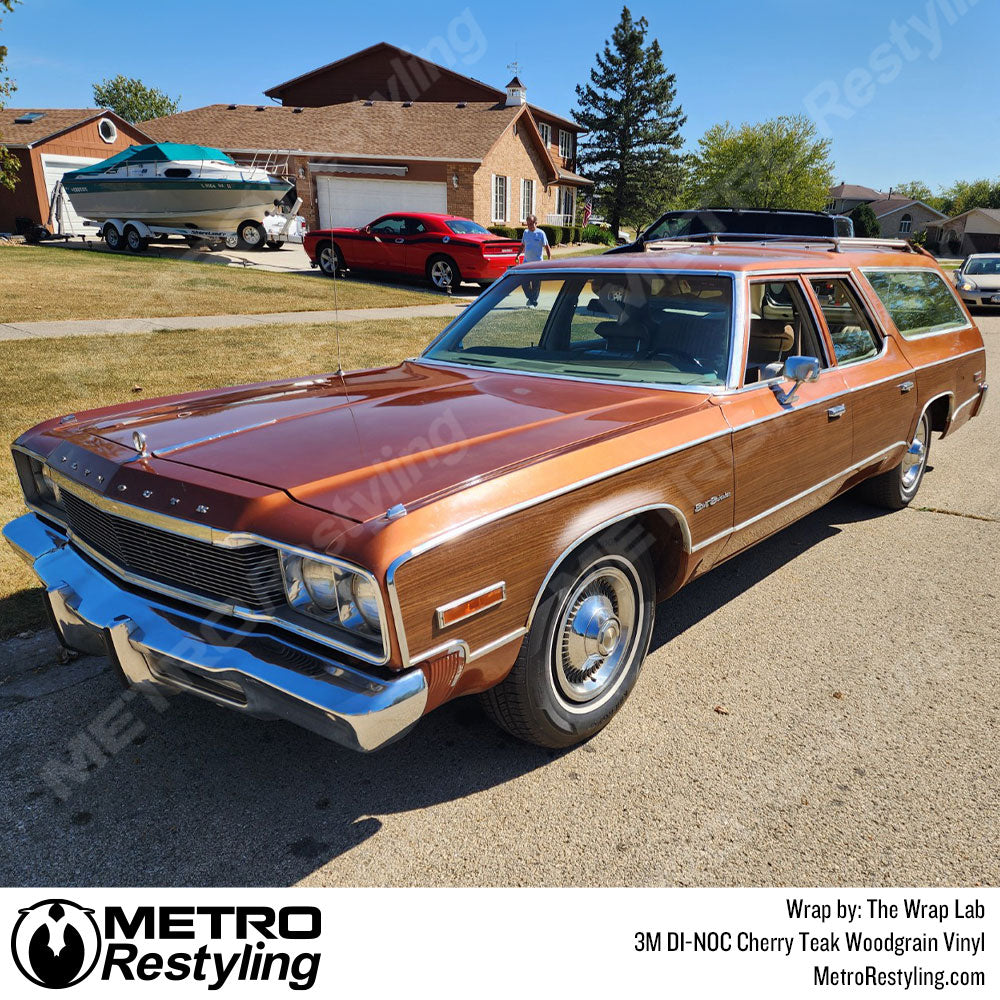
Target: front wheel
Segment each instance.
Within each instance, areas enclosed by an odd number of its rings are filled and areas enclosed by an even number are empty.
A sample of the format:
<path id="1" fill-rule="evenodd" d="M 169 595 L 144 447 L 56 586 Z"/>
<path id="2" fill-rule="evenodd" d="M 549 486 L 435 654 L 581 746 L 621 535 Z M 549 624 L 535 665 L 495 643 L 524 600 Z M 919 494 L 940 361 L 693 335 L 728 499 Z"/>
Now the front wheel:
<path id="1" fill-rule="evenodd" d="M 429 261 L 427 267 L 427 276 L 433 286 L 438 290 L 449 292 L 457 288 L 461 280 L 459 270 L 454 260 L 446 256 L 436 256 Z"/>
<path id="2" fill-rule="evenodd" d="M 114 224 L 108 222 L 103 229 L 103 237 L 106 244 L 111 251 L 120 251 L 124 245 L 124 240 L 122 235 Z"/>
<path id="3" fill-rule="evenodd" d="M 602 729 L 621 707 L 638 678 L 653 629 L 655 581 L 648 550 L 641 546 L 617 550 L 612 540 L 590 542 L 567 560 L 550 581 L 512 671 L 500 684 L 482 695 L 486 712 L 503 728 L 519 739 L 547 747 L 562 748 L 584 741 Z"/>
<path id="4" fill-rule="evenodd" d="M 899 465 L 866 481 L 862 486 L 863 495 L 874 505 L 891 510 L 899 510 L 907 506 L 915 497 L 922 481 L 926 469 L 929 453 L 931 434 L 930 415 L 925 411 L 918 422 L 914 436 Z"/>

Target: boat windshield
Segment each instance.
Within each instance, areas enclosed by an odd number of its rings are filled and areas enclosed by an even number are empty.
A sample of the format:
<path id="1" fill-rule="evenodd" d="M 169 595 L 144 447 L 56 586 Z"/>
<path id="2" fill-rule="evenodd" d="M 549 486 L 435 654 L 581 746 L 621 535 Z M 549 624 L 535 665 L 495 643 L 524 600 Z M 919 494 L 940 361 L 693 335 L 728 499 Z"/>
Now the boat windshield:
<path id="1" fill-rule="evenodd" d="M 617 272 L 605 268 L 593 272 L 577 271 L 557 275 L 546 272 L 511 272 L 477 300 L 427 350 L 423 356 L 436 361 L 572 377 L 674 385 L 724 386 L 729 365 L 733 304 L 732 278 L 697 272 Z"/>

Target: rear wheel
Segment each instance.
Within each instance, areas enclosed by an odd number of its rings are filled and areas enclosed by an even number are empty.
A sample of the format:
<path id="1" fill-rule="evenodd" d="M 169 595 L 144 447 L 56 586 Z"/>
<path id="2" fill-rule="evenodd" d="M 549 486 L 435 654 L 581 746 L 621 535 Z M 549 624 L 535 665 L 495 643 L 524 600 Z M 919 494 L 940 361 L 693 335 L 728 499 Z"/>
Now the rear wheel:
<path id="1" fill-rule="evenodd" d="M 483 694 L 484 709 L 500 726 L 518 738 L 547 747 L 567 747 L 592 737 L 610 721 L 628 696 L 637 679 L 649 645 L 654 619 L 654 576 L 648 552 L 635 548 L 616 551 L 612 542 L 590 542 L 567 559 L 547 588 L 512 671 L 500 684 Z"/>
<path id="2" fill-rule="evenodd" d="M 147 250 L 149 245 L 149 240 L 141 235 L 139 231 L 134 226 L 128 225 L 124 231 L 124 241 L 129 251 L 136 253 L 141 253 Z"/>
<path id="3" fill-rule="evenodd" d="M 236 250 L 240 248 L 240 239 L 238 233 L 231 233 L 224 238 L 222 242 L 225 248 L 229 250 Z"/>
<path id="4" fill-rule="evenodd" d="M 112 223 L 106 223 L 103 229 L 103 237 L 108 248 L 114 251 L 120 251 L 124 245 L 124 240 L 122 235 Z"/>
<path id="5" fill-rule="evenodd" d="M 918 422 L 914 436 L 899 465 L 865 482 L 862 486 L 862 493 L 872 504 L 892 510 L 898 510 L 907 506 L 916 495 L 925 472 L 929 454 L 931 434 L 930 415 L 925 411 Z"/>
<path id="6" fill-rule="evenodd" d="M 317 259 L 320 270 L 326 275 L 332 277 L 343 270 L 344 266 L 344 261 L 339 249 L 335 244 L 325 243 L 320 246 Z"/>
<path id="7" fill-rule="evenodd" d="M 427 266 L 427 276 L 433 286 L 440 291 L 451 291 L 459 286 L 461 279 L 459 269 L 453 259 L 447 256 L 441 255 L 431 258 Z"/>
<path id="8" fill-rule="evenodd" d="M 250 220 L 241 223 L 237 230 L 238 244 L 240 248 L 248 250 L 260 249 L 263 245 L 266 238 L 266 234 L 263 227 L 260 223 Z"/>
<path id="9" fill-rule="evenodd" d="M 267 240 L 267 247 L 276 250 L 281 249 L 284 245 L 285 241 L 281 240 Z"/>

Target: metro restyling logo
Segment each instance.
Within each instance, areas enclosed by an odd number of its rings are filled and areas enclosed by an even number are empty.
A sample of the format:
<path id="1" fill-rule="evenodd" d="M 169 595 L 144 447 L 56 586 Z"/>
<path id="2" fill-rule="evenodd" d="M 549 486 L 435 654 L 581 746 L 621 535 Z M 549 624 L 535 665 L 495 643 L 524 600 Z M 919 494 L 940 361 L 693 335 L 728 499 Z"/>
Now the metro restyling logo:
<path id="1" fill-rule="evenodd" d="M 291 990 L 308 990 L 315 984 L 321 955 L 319 951 L 301 951 L 286 942 L 316 941 L 321 935 L 321 910 L 310 906 L 268 907 L 244 906 L 142 906 L 129 910 L 115 906 L 104 907 L 104 944 L 100 980 L 198 982 L 215 991 L 231 982 L 264 981 L 286 982 Z M 22 910 L 12 933 L 11 949 L 20 973 L 39 986 L 57 989 L 75 985 L 94 972 L 102 953 L 102 936 L 92 911 L 67 900 L 48 899 Z M 172 944 L 182 941 L 191 942 L 186 946 Z"/>

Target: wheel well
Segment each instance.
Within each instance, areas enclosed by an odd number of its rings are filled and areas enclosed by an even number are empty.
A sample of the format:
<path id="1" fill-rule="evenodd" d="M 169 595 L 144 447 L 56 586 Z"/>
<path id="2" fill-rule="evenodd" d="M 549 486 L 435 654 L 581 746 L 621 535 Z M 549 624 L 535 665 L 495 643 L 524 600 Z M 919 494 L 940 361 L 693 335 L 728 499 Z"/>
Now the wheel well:
<path id="1" fill-rule="evenodd" d="M 682 515 L 667 507 L 656 507 L 629 514 L 580 538 L 571 548 L 562 553 L 552 568 L 536 598 L 535 607 L 562 565 L 583 547 L 599 540 L 610 549 L 637 548 L 649 552 L 656 583 L 657 601 L 676 591 L 686 549 L 686 531 Z"/>
<path id="2" fill-rule="evenodd" d="M 431 267 L 436 260 L 448 260 L 457 271 L 457 264 L 454 258 L 448 254 L 441 252 L 430 255 L 426 263 L 425 268 L 429 273 Z"/>
<path id="3" fill-rule="evenodd" d="M 942 433 L 947 429 L 951 405 L 951 397 L 946 395 L 940 397 L 932 402 L 926 409 L 930 419 L 932 431 L 937 431 Z"/>

